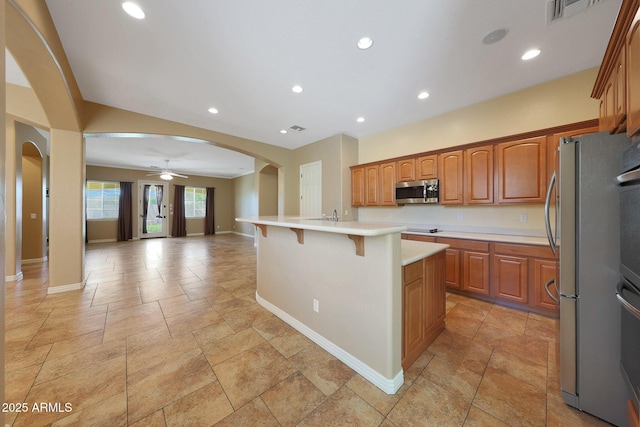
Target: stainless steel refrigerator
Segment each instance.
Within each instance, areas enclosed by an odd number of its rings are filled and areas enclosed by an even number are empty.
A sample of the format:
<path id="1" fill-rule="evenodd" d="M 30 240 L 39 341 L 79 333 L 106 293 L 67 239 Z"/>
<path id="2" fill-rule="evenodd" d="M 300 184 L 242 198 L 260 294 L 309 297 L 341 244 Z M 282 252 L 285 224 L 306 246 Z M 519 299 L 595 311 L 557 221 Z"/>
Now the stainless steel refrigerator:
<path id="1" fill-rule="evenodd" d="M 620 154 L 631 142 L 623 135 L 612 136 L 607 133 L 597 133 L 574 138 L 561 138 L 559 149 L 559 167 L 557 171 L 556 226 L 554 231 L 550 223 L 549 202 L 545 207 L 550 242 L 559 252 L 560 336 L 559 341 L 561 387 L 565 403 L 619 426 L 627 426 L 626 413 L 627 389 L 620 371 L 620 304 L 616 301 L 615 289 L 619 279 L 619 190 L 615 182 Z"/>

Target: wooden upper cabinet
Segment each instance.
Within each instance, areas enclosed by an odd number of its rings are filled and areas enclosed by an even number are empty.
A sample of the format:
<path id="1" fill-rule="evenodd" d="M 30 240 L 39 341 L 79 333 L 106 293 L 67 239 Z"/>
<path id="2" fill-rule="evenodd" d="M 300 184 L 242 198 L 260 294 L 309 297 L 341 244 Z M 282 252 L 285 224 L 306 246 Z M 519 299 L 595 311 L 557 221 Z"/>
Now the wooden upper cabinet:
<path id="1" fill-rule="evenodd" d="M 602 62 L 595 83 L 592 93 L 592 97 L 600 99 L 600 130 L 615 133 L 620 133 L 626 131 L 629 137 L 640 135 L 640 0 L 623 0 Z"/>
<path id="2" fill-rule="evenodd" d="M 438 156 L 439 184 L 439 190 L 440 204 L 463 204 L 463 150 L 458 150 L 446 153 L 443 153 Z"/>
<path id="3" fill-rule="evenodd" d="M 351 186 L 352 206 L 365 206 L 365 183 L 364 179 L 365 167 L 353 167 L 351 170 Z"/>
<path id="4" fill-rule="evenodd" d="M 375 206 L 379 205 L 380 201 L 380 194 L 379 165 L 373 165 L 371 166 L 366 166 L 364 172 L 364 180 L 365 206 Z"/>
<path id="5" fill-rule="evenodd" d="M 640 134 L 640 9 L 638 9 L 628 34 L 627 39 L 627 54 L 626 61 L 627 65 L 626 72 L 626 95 L 627 133 L 630 137 Z"/>
<path id="6" fill-rule="evenodd" d="M 464 163 L 465 168 L 464 179 L 464 202 L 467 204 L 494 204 L 494 145 L 487 146 L 477 147 L 465 150 Z"/>
<path id="7" fill-rule="evenodd" d="M 614 78 L 615 88 L 613 110 L 613 116 L 614 128 L 619 129 L 623 129 L 626 121 L 626 65 L 625 61 L 626 57 L 626 50 L 622 49 L 619 55 L 614 72 Z"/>
<path id="8" fill-rule="evenodd" d="M 379 205 L 384 206 L 395 206 L 395 195 L 396 173 L 396 162 L 382 163 L 379 168 L 380 178 L 380 199 Z"/>
<path id="9" fill-rule="evenodd" d="M 546 195 L 547 155 L 547 145 L 546 136 L 524 140 L 502 143 L 497 145 L 498 191 L 498 203 L 505 203 L 521 202 L 526 203 L 543 203 Z"/>
<path id="10" fill-rule="evenodd" d="M 397 162 L 396 166 L 397 170 L 397 182 L 401 182 L 412 181 L 416 180 L 416 163 L 415 159 L 408 159 L 402 160 Z"/>
<path id="11" fill-rule="evenodd" d="M 430 155 L 418 157 L 415 164 L 416 172 L 416 179 L 419 180 L 434 179 L 438 177 L 438 168 L 437 155 L 433 154 L 435 155 Z"/>

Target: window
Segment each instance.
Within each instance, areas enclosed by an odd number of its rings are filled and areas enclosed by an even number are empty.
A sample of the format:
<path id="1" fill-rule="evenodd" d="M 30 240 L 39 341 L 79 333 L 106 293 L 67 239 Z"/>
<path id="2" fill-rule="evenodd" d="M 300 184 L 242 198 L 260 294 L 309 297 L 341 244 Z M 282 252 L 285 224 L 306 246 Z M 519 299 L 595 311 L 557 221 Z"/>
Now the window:
<path id="1" fill-rule="evenodd" d="M 86 201 L 87 219 L 118 219 L 120 188 L 119 182 L 87 181 L 86 188 Z"/>
<path id="2" fill-rule="evenodd" d="M 206 189 L 197 187 L 185 187 L 185 217 L 190 218 L 205 218 L 206 202 Z"/>

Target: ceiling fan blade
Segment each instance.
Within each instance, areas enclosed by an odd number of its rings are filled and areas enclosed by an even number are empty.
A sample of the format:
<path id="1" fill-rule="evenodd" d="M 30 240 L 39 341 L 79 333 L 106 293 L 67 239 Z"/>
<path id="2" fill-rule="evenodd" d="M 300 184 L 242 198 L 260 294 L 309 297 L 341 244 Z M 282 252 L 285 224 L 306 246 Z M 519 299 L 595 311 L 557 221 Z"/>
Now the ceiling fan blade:
<path id="1" fill-rule="evenodd" d="M 149 173 L 145 176 L 153 176 L 160 175 L 164 172 L 155 172 L 151 173 Z"/>
<path id="2" fill-rule="evenodd" d="M 188 178 L 188 176 L 183 175 L 176 173 L 170 172 L 170 175 L 177 177 L 184 178 Z"/>

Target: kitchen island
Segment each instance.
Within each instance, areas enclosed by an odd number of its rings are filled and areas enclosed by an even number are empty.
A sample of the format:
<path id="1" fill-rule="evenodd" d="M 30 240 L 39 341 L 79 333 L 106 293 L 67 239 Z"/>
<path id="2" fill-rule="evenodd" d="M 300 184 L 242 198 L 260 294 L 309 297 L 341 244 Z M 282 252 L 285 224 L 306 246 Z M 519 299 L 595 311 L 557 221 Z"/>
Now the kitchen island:
<path id="1" fill-rule="evenodd" d="M 257 302 L 342 361 L 386 393 L 394 394 L 403 385 L 403 265 L 409 265 L 443 251 L 448 245 L 419 242 L 402 242 L 401 233 L 407 227 L 387 225 L 274 216 L 268 217 L 238 218 L 237 221 L 251 223 L 257 227 L 257 285 L 256 298 Z M 444 307 L 444 283 L 440 297 Z"/>

